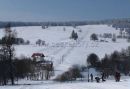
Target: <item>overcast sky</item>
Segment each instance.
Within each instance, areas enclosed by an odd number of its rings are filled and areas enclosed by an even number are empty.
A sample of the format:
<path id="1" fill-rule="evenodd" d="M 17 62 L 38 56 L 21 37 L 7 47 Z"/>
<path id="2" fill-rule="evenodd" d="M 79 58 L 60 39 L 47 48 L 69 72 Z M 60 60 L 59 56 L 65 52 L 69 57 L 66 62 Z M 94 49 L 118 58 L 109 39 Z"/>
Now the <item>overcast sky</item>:
<path id="1" fill-rule="evenodd" d="M 75 21 L 94 20 L 98 20 L 116 18 L 129 18 L 130 16 L 130 0 L 0 0 L 0 21 Z"/>

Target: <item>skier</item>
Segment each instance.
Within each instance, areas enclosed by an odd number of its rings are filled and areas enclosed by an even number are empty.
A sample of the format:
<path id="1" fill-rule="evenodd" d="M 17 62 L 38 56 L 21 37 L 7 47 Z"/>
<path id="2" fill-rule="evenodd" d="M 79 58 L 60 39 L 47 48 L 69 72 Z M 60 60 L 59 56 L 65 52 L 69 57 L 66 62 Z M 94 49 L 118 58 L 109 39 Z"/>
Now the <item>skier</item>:
<path id="1" fill-rule="evenodd" d="M 90 76 L 91 78 L 91 82 L 93 82 L 93 74 L 91 72 Z"/>
<path id="2" fill-rule="evenodd" d="M 100 78 L 99 77 L 95 77 L 97 83 L 101 82 L 100 81 Z"/>
<path id="3" fill-rule="evenodd" d="M 104 72 L 100 75 L 102 75 L 101 78 L 103 83 L 105 80 L 105 73 Z"/>
<path id="4" fill-rule="evenodd" d="M 116 72 L 115 74 L 115 78 L 116 82 L 119 82 L 120 80 L 120 76 L 121 78 L 120 72 Z"/>

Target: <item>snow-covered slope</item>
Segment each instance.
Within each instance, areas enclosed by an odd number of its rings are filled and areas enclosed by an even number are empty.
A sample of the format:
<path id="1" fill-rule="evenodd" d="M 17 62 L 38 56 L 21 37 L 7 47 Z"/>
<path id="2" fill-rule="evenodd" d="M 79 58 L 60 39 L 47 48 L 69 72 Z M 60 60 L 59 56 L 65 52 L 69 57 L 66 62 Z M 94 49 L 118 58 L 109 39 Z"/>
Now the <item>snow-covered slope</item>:
<path id="1" fill-rule="evenodd" d="M 19 57 L 23 55 L 30 57 L 31 57 L 32 53 L 39 52 L 45 53 L 46 59 L 51 60 L 55 63 L 54 64 L 55 70 L 57 70 L 56 75 L 61 73 L 65 71 L 71 66 L 77 64 L 81 65 L 85 65 L 86 63 L 87 56 L 91 53 L 96 53 L 99 57 L 100 58 L 104 57 L 105 54 L 109 54 L 115 50 L 120 50 L 129 46 L 129 43 L 127 43 L 126 39 L 117 39 L 117 42 L 114 43 L 110 40 L 112 39 L 104 39 L 108 41 L 109 42 L 101 42 L 97 41 L 95 42 L 90 40 L 90 36 L 92 33 L 101 34 L 106 33 L 119 34 L 119 31 L 109 26 L 105 25 L 88 25 L 84 26 L 78 26 L 77 28 L 61 26 L 50 27 L 46 29 L 42 29 L 42 27 L 40 26 L 21 27 L 16 27 L 12 28 L 12 30 L 16 30 L 18 34 L 18 37 L 21 37 L 25 39 L 26 40 L 28 40 L 32 43 L 29 45 L 19 45 L 15 46 L 16 54 L 17 57 Z M 69 39 L 69 38 L 71 34 L 72 30 L 74 30 L 78 33 L 79 39 L 76 41 Z M 43 40 L 46 42 L 46 46 L 39 46 L 34 43 L 39 39 Z M 0 31 L 0 38 L 4 35 L 3 30 L 2 28 Z M 81 30 L 82 30 L 82 32 L 78 31 Z M 65 31 L 64 29 L 65 27 Z"/>

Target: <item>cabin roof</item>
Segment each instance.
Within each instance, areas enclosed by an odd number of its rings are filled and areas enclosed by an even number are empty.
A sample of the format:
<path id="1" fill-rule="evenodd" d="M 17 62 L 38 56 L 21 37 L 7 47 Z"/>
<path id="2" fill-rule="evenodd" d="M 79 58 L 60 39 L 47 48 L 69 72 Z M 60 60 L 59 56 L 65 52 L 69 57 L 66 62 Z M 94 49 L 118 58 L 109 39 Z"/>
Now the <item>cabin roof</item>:
<path id="1" fill-rule="evenodd" d="M 42 53 L 33 53 L 31 57 L 37 57 L 35 56 L 44 57 L 46 56 Z"/>

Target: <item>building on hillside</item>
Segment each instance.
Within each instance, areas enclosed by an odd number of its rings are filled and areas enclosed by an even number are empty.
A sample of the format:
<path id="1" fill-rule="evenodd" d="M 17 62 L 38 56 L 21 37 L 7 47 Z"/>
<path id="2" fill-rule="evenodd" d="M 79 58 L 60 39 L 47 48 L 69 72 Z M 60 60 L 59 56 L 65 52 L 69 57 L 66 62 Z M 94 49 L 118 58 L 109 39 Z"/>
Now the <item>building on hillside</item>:
<path id="1" fill-rule="evenodd" d="M 54 70 L 53 66 L 53 62 L 51 61 L 45 60 L 45 55 L 42 53 L 33 53 L 32 56 L 31 56 L 35 64 L 35 75 L 36 73 L 35 79 L 37 80 L 42 79 L 40 80 L 46 79 L 47 81 L 50 77 L 51 76 L 53 75 L 53 70 Z M 36 78 L 36 76 L 37 76 L 37 77 Z"/>

